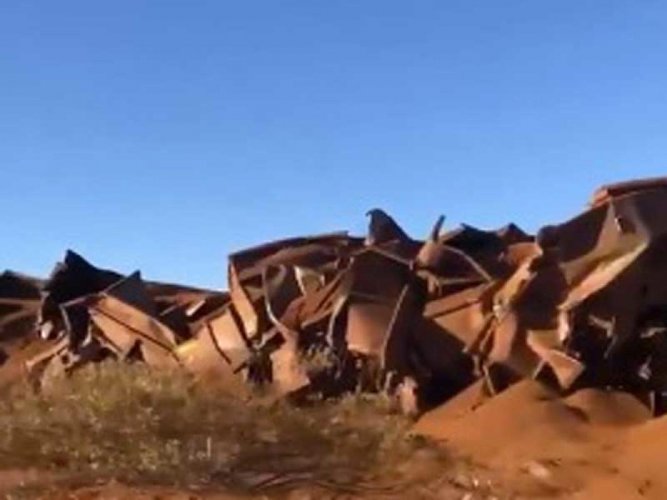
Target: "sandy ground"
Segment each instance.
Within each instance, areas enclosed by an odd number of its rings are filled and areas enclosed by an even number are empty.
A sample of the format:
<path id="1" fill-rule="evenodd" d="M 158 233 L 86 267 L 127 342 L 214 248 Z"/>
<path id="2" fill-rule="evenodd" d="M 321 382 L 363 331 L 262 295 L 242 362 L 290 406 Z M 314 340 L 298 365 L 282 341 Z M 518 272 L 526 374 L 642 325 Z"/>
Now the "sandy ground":
<path id="1" fill-rule="evenodd" d="M 581 391 L 565 399 L 556 398 L 535 382 L 524 381 L 495 397 L 485 401 L 480 398 L 479 386 L 473 386 L 446 405 L 422 417 L 415 427 L 416 431 L 436 438 L 480 466 L 490 469 L 498 480 L 511 487 L 515 495 L 528 498 L 629 499 L 667 499 L 667 474 L 663 472 L 667 431 L 667 417 L 651 420 L 647 409 L 631 395 L 589 389 Z"/>

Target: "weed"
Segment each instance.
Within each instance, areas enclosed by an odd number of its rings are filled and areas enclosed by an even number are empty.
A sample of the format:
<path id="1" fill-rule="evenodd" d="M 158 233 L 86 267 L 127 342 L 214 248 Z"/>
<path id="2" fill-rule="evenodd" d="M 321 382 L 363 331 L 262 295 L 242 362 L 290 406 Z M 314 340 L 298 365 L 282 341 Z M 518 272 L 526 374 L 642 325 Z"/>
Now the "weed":
<path id="1" fill-rule="evenodd" d="M 33 467 L 79 475 L 85 482 L 115 479 L 130 483 L 157 484 L 202 488 L 220 487 L 249 491 L 299 483 L 332 485 L 343 489 L 381 478 L 395 482 L 401 479 L 401 467 L 427 456 L 428 463 L 441 465 L 444 458 L 440 451 L 408 435 L 409 420 L 391 411 L 390 401 L 386 397 L 357 394 L 305 408 L 296 408 L 280 402 L 270 403 L 233 397 L 210 385 L 198 384 L 185 374 L 177 371 L 153 371 L 142 365 L 103 363 L 82 369 L 67 379 L 57 380 L 39 394 L 24 387 L 16 388 L 0 402 L 0 467 Z"/>

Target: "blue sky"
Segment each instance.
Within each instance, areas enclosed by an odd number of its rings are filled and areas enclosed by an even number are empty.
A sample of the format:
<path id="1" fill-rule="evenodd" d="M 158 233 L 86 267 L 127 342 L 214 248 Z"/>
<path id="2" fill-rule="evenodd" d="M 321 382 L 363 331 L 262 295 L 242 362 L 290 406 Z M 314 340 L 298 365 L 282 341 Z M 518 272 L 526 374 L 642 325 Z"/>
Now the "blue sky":
<path id="1" fill-rule="evenodd" d="M 277 237 L 347 229 L 362 234 L 368 208 L 385 207 L 415 238 L 424 236 L 437 216 L 444 212 L 450 225 L 463 222 L 491 229 L 512 220 L 530 230 L 568 218 L 582 208 L 595 186 L 612 180 L 664 174 L 667 163 L 667 3 L 656 0 L 431 0 L 107 0 L 1 0 L 0 9 L 0 267 L 44 275 L 69 246 L 96 263 L 128 272 L 140 267 L 147 277 L 223 288 L 227 252 Z"/>

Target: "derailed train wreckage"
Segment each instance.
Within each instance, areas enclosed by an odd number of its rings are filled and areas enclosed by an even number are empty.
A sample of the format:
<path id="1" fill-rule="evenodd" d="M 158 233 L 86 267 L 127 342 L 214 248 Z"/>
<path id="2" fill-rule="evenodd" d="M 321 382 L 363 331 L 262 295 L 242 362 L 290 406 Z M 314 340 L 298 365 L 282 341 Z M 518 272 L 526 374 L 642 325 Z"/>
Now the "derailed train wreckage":
<path id="1" fill-rule="evenodd" d="M 534 238 L 512 224 L 498 231 L 484 231 L 468 226 L 442 233 L 443 218 L 439 219 L 426 241 L 412 240 L 384 211 L 372 209 L 367 237 L 357 238 L 339 233 L 277 241 L 230 255 L 228 293 L 144 281 L 138 272 L 128 276 L 96 268 L 71 251 L 44 282 L 9 272 L 0 275 L 0 346 L 3 350 L 0 382 L 8 379 L 1 372 L 22 373 L 37 382 L 101 359 L 139 360 L 157 368 L 177 366 L 242 393 L 261 389 L 262 393 L 299 402 L 358 390 L 396 393 L 407 411 L 418 411 L 446 400 L 481 378 L 487 394 L 495 394 L 521 378 L 534 378 L 564 393 L 584 387 L 614 388 L 634 393 L 658 415 L 667 409 L 667 179 L 652 179 L 605 186 L 596 192 L 587 211 L 560 225 L 543 227 Z"/>

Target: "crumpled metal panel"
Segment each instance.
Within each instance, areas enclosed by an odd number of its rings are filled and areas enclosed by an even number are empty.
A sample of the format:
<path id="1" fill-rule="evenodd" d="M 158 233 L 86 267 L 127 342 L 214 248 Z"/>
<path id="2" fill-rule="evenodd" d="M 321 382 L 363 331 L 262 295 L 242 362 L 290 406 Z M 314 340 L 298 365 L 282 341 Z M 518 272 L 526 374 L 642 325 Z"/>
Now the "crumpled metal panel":
<path id="1" fill-rule="evenodd" d="M 612 198 L 616 198 L 641 191 L 657 189 L 667 190 L 667 177 L 659 177 L 655 178 L 643 179 L 616 183 L 603 186 L 596 190 L 591 199 L 590 205 L 594 207 L 609 202 Z"/>
<path id="2" fill-rule="evenodd" d="M 97 268 L 70 250 L 39 292 L 29 284 L 29 297 L 18 297 L 4 285 L 16 277 L 0 276 L 0 341 L 15 318 L 29 318 L 36 313 L 42 337 L 56 339 L 28 365 L 57 372 L 100 359 L 105 352 L 120 358 L 137 357 L 155 366 L 179 365 L 199 375 L 207 373 L 233 388 L 261 386 L 267 392 L 298 401 L 312 394 L 333 396 L 348 390 L 390 390 L 416 408 L 450 398 L 481 378 L 488 394 L 495 394 L 522 378 L 535 378 L 564 392 L 584 386 L 629 388 L 648 400 L 657 414 L 667 410 L 667 289 L 667 177 L 609 185 L 597 190 L 588 209 L 562 224 L 545 226 L 533 237 L 512 224 L 491 232 L 466 225 L 446 231 L 441 216 L 424 242 L 410 237 L 390 215 L 379 209 L 370 210 L 368 231 L 364 238 L 337 233 L 275 241 L 235 253 L 229 256 L 229 292 L 216 292 L 166 283 L 144 282 L 138 274 L 126 278 L 112 271 Z"/>
<path id="3" fill-rule="evenodd" d="M 109 348 L 121 359 L 127 358 L 136 347 L 141 353 L 142 359 L 150 365 L 160 366 L 177 365 L 178 359 L 174 352 L 177 342 L 176 334 L 157 318 L 155 305 L 145 289 L 138 274 L 138 272 L 115 284 L 95 298 L 88 307 L 92 322 L 97 328 L 92 335 L 101 337 L 100 343 Z"/>
<path id="4" fill-rule="evenodd" d="M 5 271 L 0 276 L 0 345 L 3 350 L 10 348 L 17 340 L 25 337 L 31 333 L 36 320 L 40 302 L 40 281 L 11 271 Z"/>
<path id="5" fill-rule="evenodd" d="M 605 371 L 614 372 L 623 357 L 623 347 L 638 342 L 638 319 L 667 299 L 662 280 L 667 274 L 657 260 L 649 264 L 647 259 L 655 245 L 661 245 L 667 233 L 667 220 L 659 214 L 667 213 L 667 193 L 651 184 L 649 189 L 639 190 L 636 185 L 616 199 L 613 189 L 607 191 L 608 199 L 562 225 L 546 227 L 538 233 L 539 254 L 529 257 L 499 289 L 493 299 L 493 319 L 487 328 L 472 345 L 472 351 L 485 364 L 500 363 L 522 376 L 540 376 L 547 367 L 561 389 L 567 389 L 592 370 L 597 383 L 618 383 L 619 376 L 602 376 Z M 627 372 L 619 378 L 627 382 L 634 378 Z M 592 331 L 601 325 L 606 325 L 599 336 Z M 656 295 L 651 304 L 646 297 Z"/>
<path id="6" fill-rule="evenodd" d="M 346 232 L 333 233 L 304 237 L 290 238 L 271 242 L 230 254 L 229 263 L 242 275 L 248 273 L 248 269 L 259 267 L 261 273 L 261 268 L 265 265 L 274 265 L 285 264 L 298 265 L 303 263 L 302 259 L 322 251 L 326 253 L 332 248 L 345 248 L 349 246 L 359 246 L 360 242 L 359 238 L 350 238 Z M 307 249 L 305 255 L 298 250 L 303 247 Z M 265 259 L 273 259 L 266 262 L 261 262 Z M 277 254 L 280 258 L 275 257 Z"/>
<path id="7" fill-rule="evenodd" d="M 368 233 L 365 240 L 366 246 L 380 246 L 392 242 L 410 243 L 412 240 L 407 234 L 393 218 L 382 209 L 375 208 L 368 211 L 366 215 L 369 217 L 369 222 Z"/>
<path id="8" fill-rule="evenodd" d="M 352 351 L 369 356 L 377 356 L 381 355 L 387 339 L 388 327 L 392 317 L 393 309 L 385 304 L 381 304 L 369 302 L 357 302 L 350 305 L 348 309 L 347 327 L 348 331 L 346 338 L 347 344 L 347 348 Z"/>
<path id="9" fill-rule="evenodd" d="M 349 271 L 351 278 L 349 303 L 347 313 L 346 347 L 349 351 L 379 359 L 383 369 L 390 368 L 382 365 L 386 357 L 384 351 L 391 333 L 391 325 L 405 287 L 412 278 L 409 265 L 400 259 L 375 247 L 370 247 L 354 256 Z M 418 315 L 422 312 L 417 310 Z"/>
<path id="10" fill-rule="evenodd" d="M 244 330 L 248 337 L 254 337 L 271 326 L 272 322 L 266 309 L 264 290 L 265 278 L 263 274 L 267 269 L 288 266 L 303 290 L 305 284 L 298 277 L 293 266 L 299 266 L 301 277 L 305 272 L 330 274 L 338 269 L 339 262 L 347 259 L 350 253 L 360 246 L 360 240 L 351 238 L 345 233 L 334 233 L 303 238 L 294 238 L 273 242 L 232 254 L 229 258 L 228 272 L 230 295 L 235 308 L 241 318 Z"/>
<path id="11" fill-rule="evenodd" d="M 204 319 L 200 322 L 191 340 L 186 341 L 175 348 L 175 352 L 179 360 L 188 371 L 234 393 L 244 393 L 250 391 L 248 370 L 246 365 L 253 355 L 249 341 L 245 336 L 239 319 L 231 305 L 227 304 Z"/>
<path id="12" fill-rule="evenodd" d="M 114 272 L 97 268 L 75 253 L 68 251 L 63 262 L 58 264 L 43 288 L 37 326 L 43 337 L 55 339 L 59 347 L 46 350 L 27 362 L 28 372 L 66 373 L 85 363 L 99 361 L 111 354 L 118 359 L 138 358 L 153 366 L 181 366 L 175 349 L 185 339 L 191 337 L 195 314 L 186 314 L 194 303 L 202 303 L 198 307 L 201 312 L 218 300 L 229 301 L 226 295 L 198 289 L 163 283 L 145 283 L 138 272 L 126 277 Z"/>

